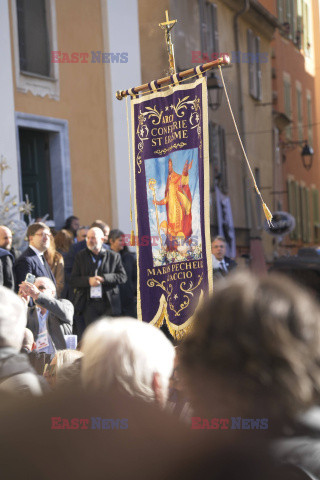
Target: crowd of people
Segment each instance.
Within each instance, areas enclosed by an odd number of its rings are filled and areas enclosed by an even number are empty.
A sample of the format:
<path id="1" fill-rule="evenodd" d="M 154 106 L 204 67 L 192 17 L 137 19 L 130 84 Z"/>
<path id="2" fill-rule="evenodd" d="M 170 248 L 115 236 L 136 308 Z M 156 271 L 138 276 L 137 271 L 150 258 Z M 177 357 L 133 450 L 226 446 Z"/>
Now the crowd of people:
<path id="1" fill-rule="evenodd" d="M 55 287 L 55 295 L 57 299 L 66 299 L 74 305 L 74 318 L 70 333 L 77 334 L 79 341 L 86 327 L 98 318 L 104 315 L 137 317 L 136 296 L 137 287 L 136 258 L 123 243 L 123 233 L 117 229 L 111 230 L 107 224 L 100 220 L 96 220 L 89 226 L 81 226 L 79 220 L 76 216 L 72 216 L 67 219 L 63 228 L 58 231 L 51 230 L 45 223 L 37 222 L 30 225 L 27 231 L 28 247 L 19 257 L 12 247 L 12 233 L 8 227 L 0 225 L 0 284 L 23 296 L 26 283 L 32 283 L 35 279 L 45 277 L 51 280 Z M 30 306 L 35 301 L 31 298 Z"/>
<path id="2" fill-rule="evenodd" d="M 96 221 L 89 227 L 81 227 L 78 218 L 72 217 L 61 230 L 53 235 L 47 225 L 37 221 L 27 229 L 29 246 L 18 259 L 11 247 L 12 237 L 9 229 L 0 226 L 0 262 L 1 266 L 0 307 L 0 451 L 6 460 L 3 470 L 4 478 L 16 478 L 30 471 L 34 478 L 101 478 L 108 472 L 110 478 L 175 478 L 281 479 L 310 480 L 320 478 L 320 306 L 315 296 L 292 281 L 274 273 L 259 277 L 239 268 L 225 256 L 225 240 L 216 236 L 212 243 L 213 266 L 216 277 L 214 293 L 203 301 L 194 315 L 192 331 L 176 346 L 156 327 L 136 320 L 136 259 L 123 245 L 121 230 L 111 230 L 104 222 Z M 69 343 L 76 332 L 78 338 L 72 349 Z"/>

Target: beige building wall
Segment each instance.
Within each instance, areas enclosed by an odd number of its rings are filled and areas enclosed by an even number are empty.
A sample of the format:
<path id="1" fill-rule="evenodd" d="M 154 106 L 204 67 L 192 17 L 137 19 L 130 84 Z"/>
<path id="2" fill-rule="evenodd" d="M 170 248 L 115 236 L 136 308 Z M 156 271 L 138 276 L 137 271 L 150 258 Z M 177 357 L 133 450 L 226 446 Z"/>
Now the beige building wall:
<path id="1" fill-rule="evenodd" d="M 91 51 L 103 50 L 103 44 L 100 0 L 55 0 L 56 10 L 57 40 L 58 50 L 66 53 L 79 52 L 89 52 L 89 63 L 58 63 L 60 90 L 60 100 L 54 100 L 47 97 L 35 96 L 31 92 L 22 93 L 17 90 L 16 84 L 14 89 L 15 111 L 67 120 L 69 124 L 69 134 L 73 200 L 74 214 L 78 215 L 83 224 L 88 224 L 97 217 L 109 222 L 111 221 L 112 203 L 110 192 L 110 185 L 108 155 L 106 104 L 104 77 L 104 63 L 91 63 Z M 13 30 L 11 27 L 11 45 L 14 45 Z M 12 28 L 12 4 L 9 0 Z M 13 67 L 14 68 L 14 51 L 12 47 Z M 15 70 L 12 75 L 15 79 Z"/>

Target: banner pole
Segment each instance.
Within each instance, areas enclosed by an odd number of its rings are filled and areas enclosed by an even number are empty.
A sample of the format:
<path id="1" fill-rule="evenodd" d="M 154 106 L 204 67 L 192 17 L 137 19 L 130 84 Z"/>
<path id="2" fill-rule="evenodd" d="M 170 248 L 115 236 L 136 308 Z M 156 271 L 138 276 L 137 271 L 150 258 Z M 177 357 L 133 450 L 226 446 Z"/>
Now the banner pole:
<path id="1" fill-rule="evenodd" d="M 230 56 L 225 53 L 222 57 L 216 60 L 200 65 L 202 73 L 212 68 L 217 67 L 220 65 L 230 65 Z M 116 93 L 116 99 L 121 100 L 131 93 L 127 90 L 118 90 Z M 133 88 L 132 90 L 136 94 L 144 90 L 151 90 L 148 83 Z M 194 74 L 194 68 L 189 69 L 179 73 L 179 77 L 182 78 L 187 77 Z M 171 75 L 163 78 L 156 80 L 157 84 L 160 85 L 171 82 Z"/>

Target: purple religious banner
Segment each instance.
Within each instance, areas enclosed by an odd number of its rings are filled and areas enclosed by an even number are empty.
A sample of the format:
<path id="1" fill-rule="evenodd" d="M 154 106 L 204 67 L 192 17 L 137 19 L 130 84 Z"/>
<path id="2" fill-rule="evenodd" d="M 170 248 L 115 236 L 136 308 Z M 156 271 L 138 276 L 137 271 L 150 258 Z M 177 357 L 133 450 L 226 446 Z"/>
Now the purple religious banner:
<path id="1" fill-rule="evenodd" d="M 199 303 L 212 289 L 212 275 L 209 206 L 209 179 L 207 89 L 205 78 L 199 78 L 193 83 L 174 86 L 165 92 L 157 91 L 131 100 L 135 167 L 135 201 L 138 277 L 138 318 L 160 327 L 165 321 L 172 336 L 180 340 L 192 327 L 192 318 Z"/>

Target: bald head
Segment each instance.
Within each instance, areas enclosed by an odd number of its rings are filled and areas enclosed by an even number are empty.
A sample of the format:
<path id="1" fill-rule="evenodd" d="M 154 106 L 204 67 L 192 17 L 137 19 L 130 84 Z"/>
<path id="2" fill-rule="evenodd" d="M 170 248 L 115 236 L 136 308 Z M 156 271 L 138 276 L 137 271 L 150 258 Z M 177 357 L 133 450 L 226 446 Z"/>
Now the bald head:
<path id="1" fill-rule="evenodd" d="M 87 241 L 87 248 L 95 254 L 97 254 L 100 252 L 103 242 L 104 238 L 104 234 L 102 230 L 100 228 L 94 227 L 90 228 L 87 234 L 86 243 Z"/>
<path id="2" fill-rule="evenodd" d="M 0 248 L 10 250 L 12 246 L 12 233 L 10 229 L 8 227 L 4 226 L 0 226 Z"/>

